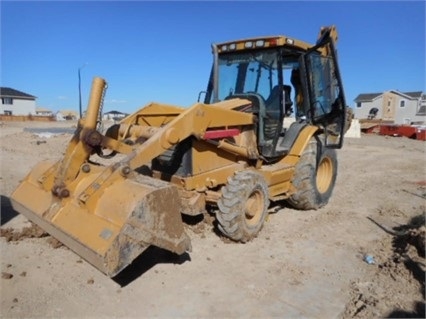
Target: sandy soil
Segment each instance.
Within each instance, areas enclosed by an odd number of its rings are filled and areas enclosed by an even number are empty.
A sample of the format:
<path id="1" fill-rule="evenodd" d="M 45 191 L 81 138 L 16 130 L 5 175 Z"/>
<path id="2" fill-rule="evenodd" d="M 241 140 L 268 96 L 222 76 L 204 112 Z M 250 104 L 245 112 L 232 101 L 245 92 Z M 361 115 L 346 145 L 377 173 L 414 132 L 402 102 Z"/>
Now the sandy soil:
<path id="1" fill-rule="evenodd" d="M 339 171 L 334 193 L 329 205 L 317 211 L 298 211 L 284 206 L 270 216 L 258 237 L 247 244 L 237 244 L 223 239 L 214 228 L 208 215 L 202 220 L 189 220 L 186 226 L 193 248 L 191 253 L 178 256 L 153 247 L 144 252 L 134 263 L 114 279 L 108 278 L 78 256 L 12 210 L 8 197 L 20 181 L 39 160 L 61 158 L 71 134 L 49 136 L 23 131 L 27 127 L 72 127 L 76 123 L 1 123 L 1 190 L 1 280 L 0 313 L 2 318 L 83 318 L 338 318 L 425 317 L 425 289 L 424 224 L 426 189 L 425 142 L 404 138 L 364 135 L 359 139 L 346 139 L 344 147 L 339 153 Z M 397 231 L 394 235 L 387 232 L 366 217 L 371 217 L 380 224 Z M 372 256 L 373 263 L 369 264 L 364 260 L 366 255 Z"/>

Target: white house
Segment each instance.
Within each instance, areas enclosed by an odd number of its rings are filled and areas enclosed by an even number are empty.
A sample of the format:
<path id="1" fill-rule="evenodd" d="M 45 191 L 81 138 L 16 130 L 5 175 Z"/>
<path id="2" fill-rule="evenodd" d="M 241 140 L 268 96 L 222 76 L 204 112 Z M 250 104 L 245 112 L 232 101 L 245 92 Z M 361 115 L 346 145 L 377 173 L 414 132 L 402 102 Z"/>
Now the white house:
<path id="1" fill-rule="evenodd" d="M 78 113 L 76 111 L 72 110 L 61 110 L 57 112 L 55 116 L 56 116 L 57 120 L 77 120 L 79 117 Z"/>
<path id="2" fill-rule="evenodd" d="M 36 111 L 35 109 L 36 115 L 41 116 L 52 116 L 53 114 L 54 113 L 50 110 L 45 108 L 40 107 L 36 107 Z"/>
<path id="3" fill-rule="evenodd" d="M 9 115 L 22 115 L 26 116 L 31 114 L 32 115 L 36 115 L 36 97 L 31 95 L 11 88 L 5 87 L 1 87 L 0 90 L 1 105 L 0 106 L 0 114 Z"/>
<path id="4" fill-rule="evenodd" d="M 111 119 L 115 121 L 119 121 L 129 115 L 125 113 L 124 113 L 114 110 L 112 111 L 110 111 L 103 114 L 103 119 L 105 120 L 109 120 Z"/>
<path id="5" fill-rule="evenodd" d="M 354 115 L 355 119 L 377 119 L 396 124 L 426 124 L 426 94 L 420 91 L 416 92 L 400 92 L 396 90 L 392 90 L 381 93 L 366 93 L 360 94 L 355 98 Z"/>

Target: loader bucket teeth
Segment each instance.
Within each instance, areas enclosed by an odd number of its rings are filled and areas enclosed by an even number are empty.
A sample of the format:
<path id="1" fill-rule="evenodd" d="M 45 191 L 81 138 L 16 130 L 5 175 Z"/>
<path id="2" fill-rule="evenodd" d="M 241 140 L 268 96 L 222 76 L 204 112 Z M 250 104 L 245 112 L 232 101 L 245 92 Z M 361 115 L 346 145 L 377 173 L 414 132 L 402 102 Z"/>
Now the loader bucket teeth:
<path id="1" fill-rule="evenodd" d="M 12 194 L 11 201 L 14 209 L 42 228 L 108 276 L 113 277 L 128 265 L 146 249 L 152 245 L 180 254 L 191 250 L 190 240 L 184 231 L 183 225 L 179 209 L 180 205 L 180 197 L 176 187 L 168 183 L 143 176 L 126 179 L 115 183 L 109 187 L 89 204 L 83 204 L 78 198 L 87 183 L 86 179 L 94 180 L 98 174 L 88 175 L 76 180 L 69 197 L 60 199 L 52 194 L 50 190 L 43 188 L 40 181 L 43 174 L 53 163 L 43 162 L 38 164 Z"/>

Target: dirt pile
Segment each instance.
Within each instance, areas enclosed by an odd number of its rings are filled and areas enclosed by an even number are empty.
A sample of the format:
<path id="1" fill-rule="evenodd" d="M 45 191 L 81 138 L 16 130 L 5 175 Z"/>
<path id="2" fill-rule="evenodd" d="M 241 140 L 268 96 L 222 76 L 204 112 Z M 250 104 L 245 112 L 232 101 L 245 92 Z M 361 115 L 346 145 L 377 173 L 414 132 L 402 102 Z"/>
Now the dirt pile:
<path id="1" fill-rule="evenodd" d="M 425 234 L 424 213 L 410 220 L 407 224 L 392 228 L 392 235 L 377 243 L 372 255 L 375 259 L 371 263 L 372 268 L 368 271 L 362 279 L 358 279 L 351 282 L 351 299 L 346 308 L 342 318 L 356 318 L 360 319 L 378 317 L 401 318 L 425 318 Z M 407 295 L 412 297 L 407 299 Z"/>
<path id="2" fill-rule="evenodd" d="M 4 237 L 5 238 L 7 242 L 14 241 L 18 241 L 22 240 L 26 238 L 41 238 L 49 236 L 49 234 L 36 225 L 32 223 L 31 224 L 31 225 L 23 228 L 22 230 L 18 230 L 11 228 L 1 228 L 0 231 L 0 237 Z"/>
<path id="3" fill-rule="evenodd" d="M 216 231 L 215 215 L 210 213 L 197 217 L 184 217 L 186 233 L 192 238 L 193 252 L 178 256 L 155 247 L 150 247 L 116 278 L 109 278 L 69 249 L 53 249 L 50 242 L 55 240 L 33 225 L 24 230 L 29 224 L 27 219 L 13 210 L 10 199 L 12 193 L 36 163 L 46 160 L 56 160 L 62 157 L 71 134 L 40 137 L 22 129 L 28 127 L 40 127 L 30 123 L 7 123 L 1 127 L 0 145 L 2 157 L 0 180 L 1 223 L 0 232 L 1 270 L 0 318 L 84 318 L 89 317 L 140 318 L 142 313 L 146 318 L 339 318 L 424 317 L 424 278 L 425 272 L 424 247 L 425 228 L 424 221 L 416 227 L 409 218 L 425 214 L 426 180 L 424 166 L 425 142 L 403 138 L 365 135 L 358 139 L 346 139 L 343 149 L 338 151 L 339 161 L 339 174 L 332 198 L 327 206 L 316 211 L 298 211 L 284 205 L 271 212 L 257 239 L 243 245 L 228 241 Z M 366 217 L 371 217 L 383 225 L 399 226 L 387 228 L 393 233 L 385 232 Z M 365 254 L 371 256 L 374 263 L 370 264 L 364 261 Z M 53 123 L 51 127 L 58 127 L 61 123 Z"/>
<path id="4" fill-rule="evenodd" d="M 34 223 L 31 223 L 31 225 L 23 228 L 22 230 L 19 230 L 11 228 L 0 228 L 0 237 L 4 237 L 7 242 L 15 242 L 20 241 L 27 238 L 40 238 L 49 237 L 47 240 L 50 245 L 54 248 L 58 248 L 64 245 L 56 239 L 52 237 L 46 232 Z"/>

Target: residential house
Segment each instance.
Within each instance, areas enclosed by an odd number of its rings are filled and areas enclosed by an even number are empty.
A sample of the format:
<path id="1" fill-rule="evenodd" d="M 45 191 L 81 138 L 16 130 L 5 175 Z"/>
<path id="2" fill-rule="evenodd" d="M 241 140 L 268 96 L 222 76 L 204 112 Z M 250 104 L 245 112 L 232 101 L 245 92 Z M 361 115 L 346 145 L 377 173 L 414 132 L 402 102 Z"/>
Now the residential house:
<path id="1" fill-rule="evenodd" d="M 24 115 L 24 116 L 36 114 L 36 97 L 26 93 L 17 90 L 12 88 L 5 87 L 1 87 L 0 90 L 1 105 L 0 106 L 0 114 L 7 115 Z"/>
<path id="2" fill-rule="evenodd" d="M 39 107 L 37 107 L 35 111 L 35 114 L 38 116 L 52 116 L 53 114 L 51 110 L 45 108 Z"/>
<path id="3" fill-rule="evenodd" d="M 109 120 L 111 119 L 115 121 L 119 121 L 129 115 L 125 113 L 124 113 L 114 110 L 112 111 L 110 111 L 103 114 L 103 119 L 105 120 Z"/>
<path id="4" fill-rule="evenodd" d="M 426 94 L 420 91 L 414 92 L 400 92 L 396 90 L 392 90 L 381 93 L 366 93 L 360 94 L 355 98 L 354 115 L 355 119 L 370 119 L 381 120 L 389 123 L 398 124 L 426 124 Z"/>
<path id="5" fill-rule="evenodd" d="M 77 120 L 79 117 L 78 113 L 76 111 L 70 110 L 61 110 L 56 113 L 56 119 L 59 120 Z"/>

